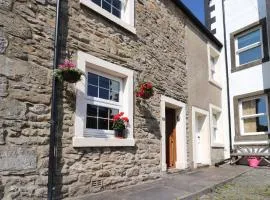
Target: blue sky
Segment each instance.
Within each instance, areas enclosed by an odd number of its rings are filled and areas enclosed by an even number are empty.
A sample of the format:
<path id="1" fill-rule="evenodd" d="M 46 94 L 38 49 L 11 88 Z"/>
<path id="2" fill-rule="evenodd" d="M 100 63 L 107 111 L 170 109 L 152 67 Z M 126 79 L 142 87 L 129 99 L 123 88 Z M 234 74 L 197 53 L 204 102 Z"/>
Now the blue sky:
<path id="1" fill-rule="evenodd" d="M 195 15 L 204 25 L 204 0 L 181 0 Z"/>

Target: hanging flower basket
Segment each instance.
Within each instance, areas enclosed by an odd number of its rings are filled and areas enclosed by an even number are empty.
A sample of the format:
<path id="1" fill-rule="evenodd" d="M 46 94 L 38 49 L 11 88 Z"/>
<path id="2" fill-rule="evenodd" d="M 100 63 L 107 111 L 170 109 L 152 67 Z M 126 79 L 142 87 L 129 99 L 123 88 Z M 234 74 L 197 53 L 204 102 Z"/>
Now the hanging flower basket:
<path id="1" fill-rule="evenodd" d="M 137 86 L 136 91 L 136 97 L 142 98 L 143 99 L 147 99 L 151 98 L 154 94 L 154 92 L 152 83 L 148 82 L 144 82 L 142 83 L 141 83 Z"/>
<path id="2" fill-rule="evenodd" d="M 61 81 L 65 81 L 70 83 L 74 83 L 78 82 L 81 78 L 82 75 L 84 75 L 84 73 L 76 67 L 76 65 L 69 60 L 65 60 L 65 62 L 64 63 L 59 65 L 58 67 L 59 68 L 54 71 L 54 75 L 57 79 Z"/>
<path id="3" fill-rule="evenodd" d="M 112 129 L 113 128 L 115 132 L 115 137 L 117 138 L 121 138 L 121 139 L 125 138 L 125 130 L 129 121 L 130 120 L 126 117 L 123 117 L 124 113 L 125 112 L 120 112 L 120 113 L 114 116 L 113 119 L 113 125 Z"/>

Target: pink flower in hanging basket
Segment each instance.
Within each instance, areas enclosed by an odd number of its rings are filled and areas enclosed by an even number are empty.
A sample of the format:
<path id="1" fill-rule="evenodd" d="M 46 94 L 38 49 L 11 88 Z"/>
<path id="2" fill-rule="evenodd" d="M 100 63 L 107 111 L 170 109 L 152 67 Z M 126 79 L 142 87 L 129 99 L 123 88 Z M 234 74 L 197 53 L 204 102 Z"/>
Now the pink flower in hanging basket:
<path id="1" fill-rule="evenodd" d="M 70 83 L 74 83 L 78 82 L 81 78 L 82 75 L 84 75 L 84 73 L 76 67 L 76 65 L 70 60 L 66 59 L 64 62 L 64 63 L 58 65 L 58 70 L 57 68 L 54 72 L 54 76 L 60 80 L 61 81 L 66 81 Z"/>

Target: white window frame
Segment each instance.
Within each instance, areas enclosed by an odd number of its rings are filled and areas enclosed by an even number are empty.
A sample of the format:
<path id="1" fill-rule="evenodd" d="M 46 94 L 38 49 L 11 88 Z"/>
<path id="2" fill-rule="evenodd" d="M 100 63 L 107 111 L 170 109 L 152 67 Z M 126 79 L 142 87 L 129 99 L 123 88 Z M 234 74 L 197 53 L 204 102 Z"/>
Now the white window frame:
<path id="1" fill-rule="evenodd" d="M 209 76 L 208 80 L 210 83 L 220 88 L 222 88 L 221 83 L 221 75 L 220 58 L 220 54 L 212 45 L 208 43 L 207 45 L 208 53 L 208 74 L 209 72 L 208 78 Z M 216 60 L 215 67 L 214 65 L 214 70 L 216 74 L 216 79 L 212 77 L 212 74 L 213 68 L 211 64 L 211 57 L 215 58 Z"/>
<path id="2" fill-rule="evenodd" d="M 269 121 L 268 104 L 268 96 L 266 95 L 259 95 L 261 96 L 257 96 L 246 98 L 245 98 L 239 101 L 238 105 L 239 109 L 239 113 L 240 129 L 240 134 L 241 136 L 254 135 L 260 135 L 269 134 L 270 126 Z M 268 132 L 255 132 L 245 133 L 244 130 L 244 119 L 257 117 L 260 116 L 265 116 L 266 114 L 268 121 Z M 264 97 L 265 98 L 266 106 L 266 112 L 265 114 L 261 113 L 257 114 L 243 116 L 242 104 L 243 102 L 252 100 L 262 98 L 260 97 Z"/>
<path id="3" fill-rule="evenodd" d="M 135 0 L 121 0 L 122 3 L 123 1 L 123 8 L 121 14 L 121 18 L 119 18 L 115 16 L 109 12 L 97 5 L 93 2 L 90 0 L 80 0 L 80 3 L 95 11 L 111 21 L 115 23 L 129 31 L 135 34 L 136 34 L 135 23 Z"/>
<path id="4" fill-rule="evenodd" d="M 255 27 L 246 31 L 241 34 L 236 36 L 234 41 L 235 49 L 236 67 L 240 67 L 247 64 L 254 62 L 258 60 L 260 60 L 264 57 L 263 44 L 263 40 L 262 27 L 260 26 L 256 26 L 258 27 Z M 261 41 L 247 46 L 240 49 L 238 49 L 238 38 L 257 30 L 260 30 Z M 239 53 L 244 52 L 253 48 L 257 47 L 260 46 L 261 46 L 261 53 L 262 57 L 260 59 L 249 61 L 251 62 L 245 63 L 240 65 L 239 57 Z"/>
<path id="5" fill-rule="evenodd" d="M 122 80 L 122 85 L 120 82 L 120 96 L 119 103 L 95 97 L 91 97 L 87 96 L 87 88 L 88 82 L 86 77 L 83 77 L 82 80 L 76 83 L 76 101 L 75 124 L 75 133 L 73 139 L 73 147 L 93 147 L 116 146 L 135 146 L 135 141 L 133 137 L 133 100 L 134 96 L 133 89 L 133 80 L 134 72 L 131 70 L 123 67 L 103 60 L 94 56 L 87 54 L 83 52 L 79 51 L 77 57 L 77 67 L 81 70 L 87 74 L 88 71 L 110 78 L 117 77 L 113 79 Z M 86 109 L 88 103 L 94 105 L 114 108 L 119 109 L 119 112 L 124 112 L 129 119 L 129 124 L 127 128 L 127 138 L 123 139 L 119 139 L 114 137 L 114 131 L 106 130 L 86 129 Z"/>
<path id="6" fill-rule="evenodd" d="M 211 139 L 211 147 L 220 147 L 224 148 L 224 134 L 222 121 L 222 109 L 219 107 L 212 104 L 209 104 L 210 116 L 210 121 Z M 216 127 L 218 131 L 218 135 L 215 136 L 219 138 L 215 141 L 214 138 L 214 128 L 215 126 L 213 122 L 213 115 L 215 114 L 218 113 L 219 115 L 219 120 L 218 118 Z"/>
<path id="7" fill-rule="evenodd" d="M 123 101 L 123 83 L 122 79 L 118 78 L 112 76 L 95 70 L 90 68 L 87 68 L 86 71 L 86 80 L 88 77 L 87 73 L 89 72 L 97 75 L 102 76 L 106 78 L 120 82 L 119 102 L 117 102 L 100 98 L 96 97 L 92 97 L 87 95 L 87 87 L 86 85 L 85 89 L 86 99 L 85 97 L 86 106 L 87 108 L 87 104 L 109 108 L 118 109 L 120 113 L 123 109 L 122 107 Z M 92 137 L 90 136 L 101 137 L 105 137 L 109 135 L 113 136 L 115 131 L 111 130 L 89 129 L 87 128 L 85 123 L 84 131 L 84 135 L 87 136 Z M 86 82 L 88 85 L 88 80 Z"/>

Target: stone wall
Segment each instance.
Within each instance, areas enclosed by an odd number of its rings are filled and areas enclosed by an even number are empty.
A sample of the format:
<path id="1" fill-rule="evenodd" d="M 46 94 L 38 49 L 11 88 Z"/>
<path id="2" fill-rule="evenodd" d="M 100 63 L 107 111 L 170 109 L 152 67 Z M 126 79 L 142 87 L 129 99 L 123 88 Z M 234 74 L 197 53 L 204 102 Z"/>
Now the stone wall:
<path id="1" fill-rule="evenodd" d="M 74 134 L 75 92 L 73 85 L 59 85 L 58 96 L 58 137 L 56 187 L 57 199 L 79 196 L 88 193 L 123 187 L 161 177 L 160 154 L 160 96 L 164 95 L 186 103 L 187 99 L 187 74 L 184 44 L 185 30 L 185 19 L 181 11 L 172 1 L 164 0 L 136 0 L 136 34 L 132 34 L 88 8 L 79 4 L 78 0 L 62 1 L 63 11 L 62 25 L 65 29 L 62 33 L 62 45 L 74 52 L 74 61 L 76 57 L 76 52 L 80 50 L 128 68 L 134 70 L 136 82 L 144 79 L 153 82 L 155 89 L 155 96 L 143 106 L 135 105 L 134 126 L 135 147 L 101 148 L 72 148 L 72 138 Z M 53 1 L 45 0 L 0 0 L 0 96 L 1 100 L 0 109 L 0 195 L 5 199 L 46 199 L 47 191 L 48 160 L 50 119 L 51 89 L 51 71 L 53 56 L 53 44 L 55 13 L 55 6 Z"/>
<path id="2" fill-rule="evenodd" d="M 0 199 L 45 199 L 47 191 L 48 157 L 50 118 L 51 80 L 51 72 L 53 53 L 53 43 L 55 12 L 55 5 L 52 5 L 45 1 L 25 0 L 16 1 L 12 0 L 0 0 L 0 107 Z"/>
<path id="3" fill-rule="evenodd" d="M 72 138 L 74 134 L 74 94 L 74 89 L 68 85 L 63 92 L 63 128 L 60 132 L 59 151 L 58 185 L 57 190 L 60 198 L 79 196 L 83 194 L 124 187 L 161 177 L 160 154 L 161 145 L 160 136 L 160 96 L 165 95 L 186 103 L 187 99 L 187 70 L 185 66 L 184 38 L 185 32 L 185 19 L 179 8 L 172 1 L 160 0 L 136 1 L 136 34 L 132 34 L 94 12 L 90 9 L 73 0 L 64 5 L 68 7 L 68 19 L 67 48 L 74 53 L 74 60 L 76 60 L 76 52 L 80 50 L 108 61 L 126 67 L 135 71 L 135 82 L 145 80 L 153 82 L 155 89 L 155 96 L 143 106 L 135 105 L 134 124 L 134 135 L 136 142 L 135 147 L 94 148 L 72 148 Z"/>

